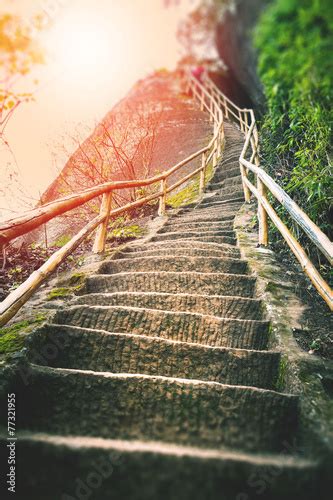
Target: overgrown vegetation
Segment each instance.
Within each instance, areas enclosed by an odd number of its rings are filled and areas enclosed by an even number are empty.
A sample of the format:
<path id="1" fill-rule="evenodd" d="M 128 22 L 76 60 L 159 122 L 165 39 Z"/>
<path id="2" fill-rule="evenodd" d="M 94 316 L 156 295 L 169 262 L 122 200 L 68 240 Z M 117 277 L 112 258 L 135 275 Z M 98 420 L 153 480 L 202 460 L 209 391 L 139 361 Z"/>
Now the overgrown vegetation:
<path id="1" fill-rule="evenodd" d="M 333 182 L 332 172 L 333 68 L 332 62 L 333 44 L 333 5 L 331 0 L 275 0 L 263 14 L 255 31 L 255 44 L 258 50 L 258 72 L 263 83 L 267 101 L 267 113 L 263 120 L 261 130 L 261 141 L 262 163 L 272 176 L 278 179 L 279 183 L 320 227 L 331 237 L 333 232 L 331 226 Z"/>

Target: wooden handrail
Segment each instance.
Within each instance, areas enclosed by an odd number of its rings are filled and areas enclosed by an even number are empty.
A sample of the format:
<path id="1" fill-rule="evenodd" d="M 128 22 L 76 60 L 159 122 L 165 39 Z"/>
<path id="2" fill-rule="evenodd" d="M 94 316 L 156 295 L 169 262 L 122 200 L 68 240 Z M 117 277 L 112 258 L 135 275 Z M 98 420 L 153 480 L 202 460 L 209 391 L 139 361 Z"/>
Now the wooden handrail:
<path id="1" fill-rule="evenodd" d="M 100 215 L 91 221 L 63 247 L 54 254 L 19 287 L 0 304 L 0 326 L 6 324 L 16 313 L 34 292 L 78 245 L 97 228 L 98 230 L 93 249 L 95 253 L 104 252 L 107 230 L 107 223 L 110 217 L 115 217 L 129 210 L 159 199 L 159 215 L 164 215 L 166 210 L 166 196 L 175 189 L 200 173 L 199 195 L 203 190 L 206 167 L 212 159 L 214 168 L 217 163 L 217 157 L 221 152 L 224 136 L 224 117 L 232 116 L 246 137 L 239 161 L 242 178 L 245 200 L 249 202 L 252 193 L 258 200 L 259 244 L 268 245 L 268 230 L 267 215 L 272 220 L 301 264 L 302 268 L 331 309 L 333 308 L 333 295 L 332 291 L 310 260 L 299 243 L 279 217 L 267 199 L 267 191 L 272 194 L 324 255 L 332 264 L 333 252 L 333 244 L 289 196 L 259 165 L 259 138 L 253 109 L 240 108 L 222 93 L 205 72 L 202 83 L 189 73 L 186 77 L 187 87 L 200 102 L 201 109 L 207 109 L 214 124 L 214 134 L 208 145 L 195 152 L 169 169 L 151 178 L 140 180 L 108 182 L 51 202 L 31 210 L 22 215 L 0 223 L 0 246 L 39 227 L 46 222 L 103 195 Z M 161 184 L 156 192 L 115 209 L 111 209 L 111 193 L 116 190 L 156 185 Z M 183 177 L 170 186 L 167 186 L 167 179 L 185 165 L 201 155 L 201 166 Z M 248 171 L 253 173 L 257 181 L 257 188 L 248 179 Z M 250 162 L 245 158 L 251 146 Z"/>
<path id="2" fill-rule="evenodd" d="M 302 228 L 309 238 L 324 255 L 331 264 L 333 264 L 333 243 L 329 239 L 307 215 L 291 198 L 263 169 L 252 164 L 248 161 L 242 158 L 239 161 L 249 170 L 256 174 L 257 178 L 259 178 L 269 190 L 270 192 L 288 212 L 296 223 Z"/>
<path id="3" fill-rule="evenodd" d="M 35 272 L 0 304 L 0 326 L 6 324 L 26 302 L 35 291 L 77 246 L 97 228 L 99 228 L 93 248 L 94 253 L 104 252 L 107 232 L 107 222 L 110 217 L 115 217 L 129 210 L 146 204 L 159 198 L 159 215 L 164 215 L 166 208 L 166 195 L 199 173 L 201 180 L 206 168 L 212 157 L 214 168 L 217 162 L 217 154 L 221 152 L 223 137 L 223 115 L 218 102 L 212 94 L 192 75 L 188 73 L 187 78 L 188 87 L 200 101 L 202 106 L 207 109 L 214 124 L 214 134 L 208 145 L 191 154 L 186 158 L 162 173 L 151 178 L 138 180 L 107 182 L 51 202 L 44 205 L 28 211 L 23 214 L 0 223 L 0 246 L 37 228 L 56 217 L 85 204 L 93 199 L 103 195 L 100 215 L 90 222 L 63 247 L 50 257 L 39 270 Z M 117 190 L 156 185 L 158 183 L 162 184 L 157 192 L 112 210 L 110 198 L 113 191 Z M 171 175 L 199 156 L 203 158 L 201 166 L 183 177 L 171 186 L 167 187 L 166 182 Z M 199 193 L 202 194 L 202 182 L 200 182 Z"/>
<path id="4" fill-rule="evenodd" d="M 267 192 L 271 193 L 280 204 L 288 213 L 296 224 L 301 228 L 316 247 L 327 259 L 329 263 L 333 264 L 333 244 L 329 239 L 320 229 L 276 182 L 259 165 L 259 157 L 258 152 L 259 140 L 255 117 L 253 110 L 239 108 L 227 98 L 206 73 L 205 80 L 209 87 L 219 94 L 225 105 L 229 105 L 227 112 L 233 116 L 245 136 L 245 140 L 239 160 L 242 178 L 245 201 L 249 203 L 252 193 L 258 201 L 259 243 L 265 246 L 268 244 L 268 223 L 267 216 L 269 216 L 275 226 L 279 231 L 300 263 L 304 271 L 308 276 L 319 293 L 331 309 L 333 309 L 333 291 L 319 273 L 299 243 L 279 217 L 274 209 L 267 199 Z M 248 171 L 253 173 L 256 179 L 257 187 L 252 184 L 248 178 Z M 245 158 L 250 146 L 252 150 L 250 162 Z M 230 105 L 238 112 L 236 113 L 230 109 Z M 248 114 L 251 118 L 248 124 Z"/>

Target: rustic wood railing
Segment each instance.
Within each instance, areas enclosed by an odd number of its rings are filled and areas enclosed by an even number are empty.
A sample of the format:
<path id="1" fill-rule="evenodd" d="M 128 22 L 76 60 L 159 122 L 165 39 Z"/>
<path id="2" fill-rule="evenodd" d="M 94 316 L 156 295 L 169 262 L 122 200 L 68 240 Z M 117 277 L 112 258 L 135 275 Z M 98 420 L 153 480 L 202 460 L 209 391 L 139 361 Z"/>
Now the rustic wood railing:
<path id="1" fill-rule="evenodd" d="M 19 216 L 0 223 L 0 247 L 7 245 L 10 241 L 39 227 L 43 224 L 102 195 L 100 214 L 91 221 L 75 236 L 65 245 L 51 256 L 46 262 L 0 304 L 0 326 L 5 325 L 19 310 L 42 284 L 57 268 L 93 231 L 97 229 L 93 249 L 93 253 L 102 253 L 105 249 L 108 223 L 111 217 L 115 217 L 129 210 L 146 204 L 154 200 L 159 200 L 159 216 L 165 216 L 167 195 L 177 188 L 197 175 L 200 175 L 199 188 L 199 196 L 203 192 L 207 167 L 211 164 L 216 167 L 218 158 L 221 154 L 224 140 L 223 115 L 219 102 L 214 93 L 205 88 L 190 72 L 186 77 L 187 90 L 200 100 L 201 109 L 207 109 L 214 127 L 214 134 L 209 144 L 189 156 L 166 171 L 151 178 L 140 180 L 109 182 L 90 188 L 78 193 L 56 200 L 26 212 Z M 112 193 L 117 190 L 150 186 L 158 186 L 158 191 L 112 210 Z M 198 157 L 201 157 L 200 166 L 168 187 L 167 181 L 173 174 Z"/>
<path id="2" fill-rule="evenodd" d="M 259 245 L 267 246 L 269 238 L 268 227 L 268 216 L 279 231 L 301 265 L 302 269 L 307 275 L 321 296 L 332 310 L 333 308 L 333 291 L 320 274 L 298 241 L 278 215 L 269 201 L 267 195 L 271 194 L 287 212 L 296 225 L 301 228 L 316 247 L 326 258 L 332 266 L 333 260 L 333 244 L 329 239 L 290 197 L 259 165 L 259 137 L 253 109 L 241 109 L 223 94 L 210 78 L 205 73 L 204 78 L 205 87 L 213 94 L 223 110 L 226 118 L 230 116 L 239 126 L 241 130 L 245 135 L 245 142 L 239 160 L 245 199 L 249 203 L 252 193 L 257 200 L 258 206 L 259 238 Z M 249 178 L 250 171 L 254 176 L 254 184 Z"/>
<path id="3" fill-rule="evenodd" d="M 244 146 L 239 160 L 245 199 L 248 203 L 252 193 L 258 201 L 259 243 L 265 247 L 268 243 L 268 216 L 280 232 L 317 290 L 329 306 L 333 310 L 333 294 L 331 289 L 314 266 L 297 240 L 277 214 L 267 197 L 268 191 L 285 208 L 293 220 L 306 234 L 319 250 L 323 253 L 331 264 L 333 260 L 333 245 L 327 237 L 259 165 L 259 137 L 253 110 L 240 108 L 222 93 L 205 72 L 201 83 L 189 73 L 186 77 L 186 87 L 199 101 L 202 110 L 207 110 L 214 127 L 214 135 L 208 145 L 157 176 L 142 180 L 108 182 L 46 204 L 0 224 L 0 246 L 2 247 L 12 240 L 37 228 L 54 218 L 78 207 L 102 195 L 100 214 L 91 221 L 75 236 L 52 256 L 21 285 L 0 304 L 0 326 L 6 324 L 50 275 L 93 231 L 97 229 L 93 249 L 93 253 L 102 253 L 105 249 L 108 223 L 111 217 L 115 217 L 126 211 L 146 204 L 154 200 L 159 200 L 159 216 L 165 216 L 167 195 L 175 189 L 195 176 L 200 174 L 199 195 L 203 192 L 207 166 L 212 162 L 214 169 L 221 153 L 224 141 L 224 117 L 235 121 L 245 136 Z M 112 209 L 112 193 L 117 190 L 158 185 L 156 192 L 120 207 Z M 182 167 L 200 156 L 200 166 L 170 186 L 167 185 L 167 180 Z M 249 177 L 250 172 L 254 175 L 256 186 L 252 183 Z"/>

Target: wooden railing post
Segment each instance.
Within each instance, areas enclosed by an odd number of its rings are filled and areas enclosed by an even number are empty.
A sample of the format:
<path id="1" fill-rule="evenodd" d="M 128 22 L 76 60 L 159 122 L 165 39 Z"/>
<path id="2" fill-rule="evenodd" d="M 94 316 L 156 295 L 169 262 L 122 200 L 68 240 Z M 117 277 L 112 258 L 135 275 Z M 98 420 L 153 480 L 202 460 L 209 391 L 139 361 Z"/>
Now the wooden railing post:
<path id="1" fill-rule="evenodd" d="M 200 172 L 199 191 L 199 195 L 201 196 L 203 192 L 205 185 L 205 179 L 206 161 L 206 153 L 202 153 L 202 161 L 201 159 L 202 164 L 202 168 Z"/>
<path id="2" fill-rule="evenodd" d="M 217 140 L 215 140 L 213 146 L 213 169 L 214 167 L 214 170 L 217 165 Z"/>
<path id="3" fill-rule="evenodd" d="M 203 88 L 201 92 L 200 107 L 201 111 L 205 110 L 204 109 L 204 105 L 205 99 L 204 91 Z"/>
<path id="4" fill-rule="evenodd" d="M 106 215 L 104 222 L 98 227 L 93 248 L 93 253 L 103 253 L 105 250 L 106 239 L 107 235 L 107 231 L 112 201 L 112 192 L 103 194 L 101 206 L 100 211 L 100 215 Z"/>
<path id="5" fill-rule="evenodd" d="M 213 120 L 213 102 L 211 98 L 210 100 L 209 112 L 210 116 L 210 122 L 214 121 Z"/>
<path id="6" fill-rule="evenodd" d="M 226 100 L 225 97 L 223 98 L 225 111 L 225 116 L 228 120 L 229 117 L 228 110 L 228 105 Z"/>
<path id="7" fill-rule="evenodd" d="M 218 132 L 217 143 L 218 145 L 217 154 L 219 158 L 221 156 L 222 148 L 222 144 L 221 131 L 223 128 L 223 124 Z"/>
<path id="8" fill-rule="evenodd" d="M 257 127 L 256 129 L 256 125 L 253 130 L 254 142 L 255 148 L 254 153 L 255 153 L 254 157 L 255 165 L 258 166 L 260 165 L 259 152 L 259 137 Z"/>
<path id="9" fill-rule="evenodd" d="M 247 133 L 249 127 L 248 118 L 248 112 L 246 112 L 248 111 L 244 112 L 245 122 L 246 123 L 245 132 Z"/>
<path id="10" fill-rule="evenodd" d="M 161 182 L 160 187 L 161 185 L 161 193 L 162 193 L 159 199 L 159 204 L 158 215 L 160 216 L 164 216 L 166 211 L 166 196 L 167 184 L 166 179 L 162 179 Z"/>
<path id="11" fill-rule="evenodd" d="M 250 202 L 251 194 L 251 193 L 245 181 L 246 178 L 247 180 L 247 172 L 244 166 L 240 163 L 240 167 L 242 179 L 243 186 L 244 196 L 246 202 Z"/>
<path id="12" fill-rule="evenodd" d="M 258 211 L 259 233 L 259 244 L 264 246 L 268 246 L 268 220 L 267 213 L 261 201 L 262 197 L 266 199 L 267 194 L 267 190 L 265 185 L 258 176 L 257 178 L 257 187 L 259 195 L 258 204 Z"/>
<path id="13" fill-rule="evenodd" d="M 239 116 L 240 128 L 243 133 L 244 131 L 243 123 L 242 118 L 242 114 L 240 110 L 238 113 Z"/>

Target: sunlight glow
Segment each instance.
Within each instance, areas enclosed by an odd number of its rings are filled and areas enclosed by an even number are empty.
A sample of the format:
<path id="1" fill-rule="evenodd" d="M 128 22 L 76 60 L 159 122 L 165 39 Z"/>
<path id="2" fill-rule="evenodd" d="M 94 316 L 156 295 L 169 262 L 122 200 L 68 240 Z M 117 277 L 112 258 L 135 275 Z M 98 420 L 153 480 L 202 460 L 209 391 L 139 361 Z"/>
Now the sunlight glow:
<path id="1" fill-rule="evenodd" d="M 97 14 L 91 16 L 91 12 L 78 15 L 78 12 L 68 13 L 64 19 L 56 25 L 55 29 L 51 31 L 49 42 L 50 50 L 57 65 L 65 71 L 82 78 L 89 76 L 97 79 L 107 67 L 114 66 L 119 53 L 119 42 L 117 34 L 117 25 L 106 20 Z"/>

